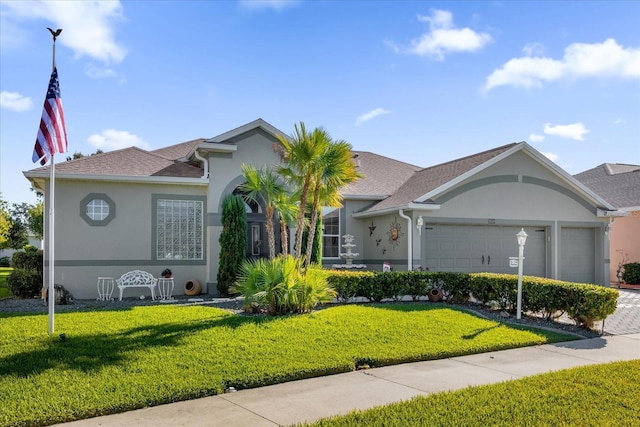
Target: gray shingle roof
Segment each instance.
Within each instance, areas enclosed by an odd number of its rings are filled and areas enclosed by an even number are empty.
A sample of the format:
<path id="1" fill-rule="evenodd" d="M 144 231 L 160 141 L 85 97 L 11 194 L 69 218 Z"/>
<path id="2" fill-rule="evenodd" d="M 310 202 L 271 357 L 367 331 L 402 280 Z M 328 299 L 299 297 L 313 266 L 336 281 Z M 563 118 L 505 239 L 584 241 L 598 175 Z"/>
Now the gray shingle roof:
<path id="1" fill-rule="evenodd" d="M 136 147 L 129 148 L 88 156 L 78 159 L 60 163 L 56 163 L 56 174 L 115 176 L 135 176 L 139 177 L 158 176 L 168 176 L 198 178 L 202 176 L 202 169 L 189 163 L 180 163 L 156 153 L 146 151 Z M 32 172 L 49 171 L 49 166 L 28 171 Z"/>
<path id="2" fill-rule="evenodd" d="M 482 164 L 517 145 L 513 143 L 476 154 L 441 164 L 420 170 L 416 172 L 391 196 L 371 207 L 366 211 L 374 211 L 381 210 L 398 206 L 404 206 L 446 183 Z"/>
<path id="3" fill-rule="evenodd" d="M 618 164 L 604 163 L 592 169 L 574 175 L 575 178 L 618 209 L 620 209 L 640 206 L 640 165 Z"/>
<path id="4" fill-rule="evenodd" d="M 181 159 L 186 157 L 193 148 L 198 144 L 206 141 L 205 137 L 169 146 L 151 151 L 151 152 L 162 156 L 172 160 L 176 160 Z"/>
<path id="5" fill-rule="evenodd" d="M 356 170 L 364 176 L 355 182 L 344 187 L 341 191 L 345 196 L 361 196 L 386 197 L 396 192 L 400 186 L 406 182 L 415 172 L 421 169 L 420 167 L 369 152 L 359 151 L 353 151 L 353 159 L 357 167 Z"/>

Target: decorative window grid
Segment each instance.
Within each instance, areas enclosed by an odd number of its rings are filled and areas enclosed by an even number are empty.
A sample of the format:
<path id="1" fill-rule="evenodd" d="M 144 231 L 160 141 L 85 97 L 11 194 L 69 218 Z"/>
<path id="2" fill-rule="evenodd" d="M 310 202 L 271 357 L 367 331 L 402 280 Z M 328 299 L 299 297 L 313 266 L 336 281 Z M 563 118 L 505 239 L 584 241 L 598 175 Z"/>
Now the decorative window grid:
<path id="1" fill-rule="evenodd" d="M 202 260 L 204 251 L 204 202 L 194 200 L 180 200 L 158 199 L 156 216 L 157 230 L 157 260 Z"/>
<path id="2" fill-rule="evenodd" d="M 322 207 L 322 231 L 323 229 L 322 238 L 322 253 L 323 258 L 339 258 L 340 244 L 340 208 L 334 208 Z"/>
<path id="3" fill-rule="evenodd" d="M 86 215 L 91 219 L 95 221 L 103 221 L 108 217 L 109 213 L 109 206 L 105 200 L 99 199 L 92 199 L 86 206 Z"/>

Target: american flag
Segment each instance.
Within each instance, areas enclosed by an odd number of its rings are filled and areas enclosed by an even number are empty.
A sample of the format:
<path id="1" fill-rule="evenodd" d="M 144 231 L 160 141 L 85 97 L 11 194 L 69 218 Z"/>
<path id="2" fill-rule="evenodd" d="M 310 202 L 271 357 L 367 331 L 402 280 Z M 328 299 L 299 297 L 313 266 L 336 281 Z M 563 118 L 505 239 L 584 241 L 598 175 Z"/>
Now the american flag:
<path id="1" fill-rule="evenodd" d="M 39 161 L 42 165 L 46 164 L 52 154 L 57 153 L 63 153 L 67 151 L 67 138 L 58 77 L 57 67 L 52 72 L 44 105 L 38 133 L 32 157 L 34 163 Z"/>

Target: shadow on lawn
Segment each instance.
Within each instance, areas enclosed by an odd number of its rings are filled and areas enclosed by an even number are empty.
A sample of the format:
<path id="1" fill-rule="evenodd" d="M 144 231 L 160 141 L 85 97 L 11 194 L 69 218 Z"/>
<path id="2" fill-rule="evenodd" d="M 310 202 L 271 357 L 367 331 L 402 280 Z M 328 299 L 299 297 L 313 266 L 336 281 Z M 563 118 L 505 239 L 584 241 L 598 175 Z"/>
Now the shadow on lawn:
<path id="1" fill-rule="evenodd" d="M 179 346 L 184 338 L 196 332 L 219 327 L 235 329 L 247 324 L 263 324 L 281 319 L 276 317 L 262 317 L 231 316 L 222 318 L 189 321 L 168 324 L 133 327 L 123 332 L 75 336 L 65 333 L 64 339 L 57 335 L 43 339 L 41 349 L 23 352 L 6 357 L 0 357 L 0 376 L 11 375 L 22 377 L 39 374 L 46 370 L 63 368 L 85 371 L 95 370 L 112 365 L 127 366 L 127 361 L 131 359 L 130 353 L 148 348 Z"/>

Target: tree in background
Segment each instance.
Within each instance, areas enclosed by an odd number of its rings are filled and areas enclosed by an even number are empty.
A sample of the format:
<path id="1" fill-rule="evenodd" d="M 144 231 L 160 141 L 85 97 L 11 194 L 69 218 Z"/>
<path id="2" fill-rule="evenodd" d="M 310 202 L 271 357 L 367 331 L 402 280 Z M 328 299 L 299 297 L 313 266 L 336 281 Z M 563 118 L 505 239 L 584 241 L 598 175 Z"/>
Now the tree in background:
<path id="1" fill-rule="evenodd" d="M 6 248 L 7 243 L 9 238 L 9 231 L 11 227 L 11 222 L 10 215 L 7 209 L 7 203 L 0 198 L 0 249 Z"/>
<path id="2" fill-rule="evenodd" d="M 74 155 L 68 156 L 66 157 L 66 161 L 69 161 L 78 159 L 86 157 L 83 153 L 77 151 L 72 154 Z M 99 149 L 97 149 L 95 153 L 90 154 L 90 156 L 92 156 L 98 154 L 102 154 L 103 152 L 103 150 Z"/>
<path id="3" fill-rule="evenodd" d="M 222 206 L 222 221 L 223 229 L 219 238 L 220 250 L 219 263 L 219 267 L 217 275 L 217 287 L 218 291 L 221 296 L 228 296 L 230 287 L 234 285 L 242 264 L 245 258 L 246 246 L 246 229 L 247 223 L 245 205 L 241 196 L 230 194 L 223 199 Z"/>

